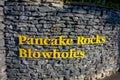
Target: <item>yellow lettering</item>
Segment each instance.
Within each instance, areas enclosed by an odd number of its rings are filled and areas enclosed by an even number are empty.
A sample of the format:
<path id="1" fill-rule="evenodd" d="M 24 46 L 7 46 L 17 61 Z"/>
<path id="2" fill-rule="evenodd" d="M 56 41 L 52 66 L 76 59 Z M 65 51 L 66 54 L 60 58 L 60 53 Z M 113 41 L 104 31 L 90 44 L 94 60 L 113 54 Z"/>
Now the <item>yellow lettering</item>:
<path id="1" fill-rule="evenodd" d="M 63 36 L 59 36 L 59 45 L 63 45 L 66 46 L 65 42 L 64 41 L 66 40 L 61 37 Z"/>
<path id="2" fill-rule="evenodd" d="M 50 44 L 48 42 L 51 40 L 47 38 L 44 40 L 44 45 L 48 46 Z"/>
<path id="3" fill-rule="evenodd" d="M 33 58 L 40 58 L 40 52 L 33 52 Z"/>
<path id="4" fill-rule="evenodd" d="M 79 53 L 81 58 L 84 58 L 85 57 L 85 53 L 83 51 Z"/>
<path id="5" fill-rule="evenodd" d="M 64 58 L 68 58 L 69 56 L 68 52 L 62 52 L 61 57 Z"/>
<path id="6" fill-rule="evenodd" d="M 106 38 L 104 36 L 102 39 L 101 37 L 102 43 L 104 43 L 106 42 Z"/>
<path id="7" fill-rule="evenodd" d="M 77 39 L 77 45 L 85 44 L 83 43 L 84 37 L 82 36 L 78 36 Z"/>
<path id="8" fill-rule="evenodd" d="M 57 45 L 57 40 L 56 39 L 52 39 L 51 41 L 51 45 Z"/>
<path id="9" fill-rule="evenodd" d="M 34 38 L 28 38 L 27 41 L 28 46 L 29 45 L 33 45 L 34 44 L 33 39 Z"/>
<path id="10" fill-rule="evenodd" d="M 70 46 L 73 41 L 73 39 L 67 39 L 66 44 Z"/>
<path id="11" fill-rule="evenodd" d="M 60 58 L 60 52 L 56 52 L 56 49 L 54 49 L 53 52 L 53 58 Z"/>
<path id="12" fill-rule="evenodd" d="M 51 58 L 52 52 L 42 52 L 43 57 L 46 58 Z"/>
<path id="13" fill-rule="evenodd" d="M 19 49 L 19 57 L 22 58 L 26 58 L 27 56 L 27 51 L 24 49 Z"/>
<path id="14" fill-rule="evenodd" d="M 31 49 L 28 49 L 28 54 L 27 58 L 32 58 L 31 52 L 32 53 Z"/>
<path id="15" fill-rule="evenodd" d="M 27 37 L 25 36 L 21 36 L 20 34 L 18 37 L 19 41 L 19 45 L 21 45 L 25 42 L 26 42 Z"/>
<path id="16" fill-rule="evenodd" d="M 78 52 L 74 52 L 74 55 L 73 53 L 74 58 L 79 58 L 78 54 L 80 53 Z"/>
<path id="17" fill-rule="evenodd" d="M 70 54 L 69 58 L 73 58 L 73 52 L 72 54 L 73 50 L 71 48 L 70 50 Z"/>

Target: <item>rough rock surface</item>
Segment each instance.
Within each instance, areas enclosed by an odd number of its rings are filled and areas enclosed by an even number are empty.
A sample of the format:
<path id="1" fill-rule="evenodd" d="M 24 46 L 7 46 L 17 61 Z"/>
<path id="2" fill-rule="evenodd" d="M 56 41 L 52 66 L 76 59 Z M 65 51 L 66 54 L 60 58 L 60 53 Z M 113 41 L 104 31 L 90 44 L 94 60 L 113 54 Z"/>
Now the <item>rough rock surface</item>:
<path id="1" fill-rule="evenodd" d="M 109 9 L 104 9 L 100 7 L 90 6 L 81 5 L 81 6 L 64 5 L 63 8 L 59 8 L 48 4 L 28 3 L 22 2 L 6 2 L 4 6 L 4 13 L 4 17 L 0 16 L 0 21 L 4 21 L 5 22 L 0 22 L 1 29 L 5 31 L 3 37 L 3 34 L 1 30 L 0 33 L 1 38 L 0 43 L 1 47 L 2 45 L 3 50 L 0 50 L 0 56 L 2 61 L 0 62 L 4 62 L 2 58 L 4 58 L 7 66 L 7 70 L 6 71 L 8 80 L 94 80 L 102 78 L 109 75 L 118 70 L 120 64 L 118 58 L 119 60 L 119 52 L 120 34 L 119 30 L 120 26 L 120 13 L 116 11 Z M 59 47 L 51 46 L 27 46 L 29 45 L 19 46 L 18 43 L 18 35 L 25 35 L 29 37 L 48 37 L 52 38 L 57 36 L 62 35 L 68 38 L 76 39 L 76 36 L 83 35 L 81 36 L 89 37 L 96 34 L 97 34 L 101 36 L 106 36 L 107 40 L 105 44 L 96 45 L 72 46 Z M 19 47 L 26 48 L 32 48 L 33 50 L 44 51 L 49 51 L 55 48 L 59 51 L 67 51 L 71 48 L 77 51 L 84 50 L 86 54 L 84 59 L 79 59 L 81 58 L 75 59 L 42 59 L 44 58 L 36 59 L 22 59 L 18 57 L 19 53 L 18 54 L 18 49 Z M 3 74 L 5 68 L 1 67 L 5 65 L 1 65 L 0 70 Z M 3 10 L 3 7 L 0 7 L 0 10 L 2 10 Z M 3 15 L 3 13 L 0 11 L 0 15 Z M 6 49 L 5 52 L 4 50 L 4 44 Z M 4 52 L 6 53 L 6 56 L 4 57 Z M 5 24 L 5 29 L 4 27 Z M 2 76 L 1 74 L 0 77 Z"/>

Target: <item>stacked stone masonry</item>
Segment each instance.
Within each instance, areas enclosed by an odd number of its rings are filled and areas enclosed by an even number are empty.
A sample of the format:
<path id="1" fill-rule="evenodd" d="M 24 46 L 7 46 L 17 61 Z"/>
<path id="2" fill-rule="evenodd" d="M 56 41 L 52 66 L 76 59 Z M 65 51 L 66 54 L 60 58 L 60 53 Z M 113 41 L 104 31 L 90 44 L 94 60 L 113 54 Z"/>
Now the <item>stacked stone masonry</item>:
<path id="1" fill-rule="evenodd" d="M 5 56 L 6 52 L 5 54 L 5 48 L 4 35 L 4 29 L 5 25 L 3 24 L 4 20 L 4 15 L 3 11 L 4 7 L 4 1 L 6 0 L 0 0 L 0 80 L 6 80 L 6 74 L 5 70 L 6 70 L 5 60 Z"/>
<path id="2" fill-rule="evenodd" d="M 4 5 L 4 22 L 0 22 L 0 28 L 4 29 L 4 34 L 0 32 L 0 41 L 4 41 L 5 40 L 5 44 L 4 43 L 4 42 L 0 42 L 0 45 L 4 46 L 4 44 L 6 48 L 6 55 L 5 57 L 7 69 L 6 68 L 7 80 L 96 80 L 102 78 L 111 74 L 119 69 L 119 46 L 120 38 L 119 40 L 120 35 L 119 31 L 120 25 L 120 12 L 109 9 L 105 9 L 100 7 L 84 5 L 72 6 L 74 5 L 64 5 L 63 8 L 59 8 L 54 6 L 52 6 L 46 3 L 42 4 L 35 3 L 15 2 L 10 2 L 6 1 Z M 81 35 L 87 37 L 89 37 L 96 34 L 97 34 L 101 36 L 105 36 L 107 40 L 105 44 L 96 45 L 92 45 L 76 46 L 75 45 L 71 46 L 55 47 L 57 46 L 27 46 L 29 45 L 19 46 L 18 43 L 18 35 L 24 35 L 30 37 L 40 37 L 44 38 L 46 37 L 53 38 L 62 35 L 68 38 L 76 39 L 76 36 L 80 36 Z M 69 49 L 73 49 L 77 51 L 81 50 L 85 51 L 85 58 L 83 59 L 80 58 L 76 59 L 75 58 L 71 59 L 42 59 L 44 58 L 36 59 L 27 59 L 19 58 L 18 48 L 21 48 L 19 47 L 26 48 L 30 48 L 34 50 L 41 51 L 49 51 L 53 49 L 57 49 L 57 51 L 68 51 Z M 0 54 L 1 60 L 5 60 L 1 56 L 5 54 L 4 49 L 1 48 Z M 0 21 L 2 21 L 3 17 L 1 15 L 0 17 Z M 0 10 L 3 9 L 3 7 L 0 7 Z M 0 14 L 3 14 L 0 11 Z M 1 66 L 0 69 L 2 69 Z M 4 27 L 5 24 L 5 29 Z M 3 62 L 5 61 L 0 61 Z"/>

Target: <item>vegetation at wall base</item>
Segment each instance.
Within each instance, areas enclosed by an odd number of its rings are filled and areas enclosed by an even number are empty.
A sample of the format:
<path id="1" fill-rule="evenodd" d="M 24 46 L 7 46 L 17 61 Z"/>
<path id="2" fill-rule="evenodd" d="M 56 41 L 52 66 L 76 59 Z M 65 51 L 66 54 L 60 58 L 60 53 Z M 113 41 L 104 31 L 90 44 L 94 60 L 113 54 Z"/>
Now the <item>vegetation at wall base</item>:
<path id="1" fill-rule="evenodd" d="M 72 3 L 76 4 L 74 3 L 81 4 L 92 4 L 104 7 L 111 8 L 117 10 L 119 10 L 120 12 L 120 1 L 116 2 L 115 2 L 112 0 L 107 1 L 105 0 L 60 0 L 62 1 L 66 4 L 74 4 Z"/>

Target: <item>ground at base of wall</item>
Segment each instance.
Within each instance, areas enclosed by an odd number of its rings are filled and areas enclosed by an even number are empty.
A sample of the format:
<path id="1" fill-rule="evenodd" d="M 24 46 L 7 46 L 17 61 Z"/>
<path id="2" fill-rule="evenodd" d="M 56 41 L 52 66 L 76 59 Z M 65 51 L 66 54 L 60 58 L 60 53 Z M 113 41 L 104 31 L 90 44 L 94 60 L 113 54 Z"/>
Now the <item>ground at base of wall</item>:
<path id="1" fill-rule="evenodd" d="M 106 77 L 103 79 L 100 80 L 120 80 L 120 72 L 118 72 L 110 76 Z"/>

